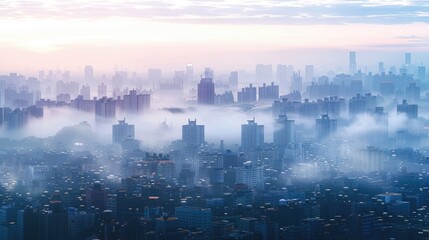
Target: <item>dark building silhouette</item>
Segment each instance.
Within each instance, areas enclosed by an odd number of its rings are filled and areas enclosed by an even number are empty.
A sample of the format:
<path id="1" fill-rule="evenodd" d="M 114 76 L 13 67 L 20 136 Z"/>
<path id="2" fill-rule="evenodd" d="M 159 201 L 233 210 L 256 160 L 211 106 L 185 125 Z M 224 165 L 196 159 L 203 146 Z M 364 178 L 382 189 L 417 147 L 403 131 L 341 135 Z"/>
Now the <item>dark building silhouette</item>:
<path id="1" fill-rule="evenodd" d="M 253 87 L 251 83 L 249 86 L 249 87 L 242 88 L 242 90 L 238 92 L 238 101 L 239 103 L 250 102 L 255 102 L 257 98 L 256 97 L 256 87 Z"/>
<path id="2" fill-rule="evenodd" d="M 198 85 L 198 91 L 197 100 L 198 104 L 202 104 L 211 105 L 215 103 L 215 87 L 212 78 L 210 78 L 202 77 L 199 84 Z"/>
<path id="3" fill-rule="evenodd" d="M 272 84 L 267 86 L 264 82 L 263 86 L 262 86 L 258 88 L 259 100 L 267 100 L 278 99 L 279 97 L 279 87 L 278 85 L 274 85 L 274 81 L 270 83 Z"/>
<path id="4" fill-rule="evenodd" d="M 416 104 L 408 104 L 407 100 L 403 100 L 402 104 L 398 104 L 397 107 L 397 113 L 399 114 L 403 113 L 404 114 L 409 118 L 411 119 L 415 119 L 418 118 L 418 105 Z"/>

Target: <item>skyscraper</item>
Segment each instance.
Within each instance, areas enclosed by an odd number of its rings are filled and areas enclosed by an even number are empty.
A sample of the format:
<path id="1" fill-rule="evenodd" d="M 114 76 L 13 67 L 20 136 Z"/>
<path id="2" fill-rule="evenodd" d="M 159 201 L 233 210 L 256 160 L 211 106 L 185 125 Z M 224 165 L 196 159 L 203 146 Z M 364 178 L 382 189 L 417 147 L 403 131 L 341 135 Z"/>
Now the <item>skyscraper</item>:
<path id="1" fill-rule="evenodd" d="M 279 85 L 280 89 L 281 92 L 285 92 L 288 91 L 290 86 L 289 83 L 290 78 L 288 73 L 288 69 L 287 65 L 279 64 L 277 65 L 276 74 L 276 80 Z"/>
<path id="2" fill-rule="evenodd" d="M 214 104 L 215 100 L 215 87 L 212 78 L 207 78 L 207 74 L 208 75 L 210 76 L 209 72 L 207 72 L 206 76 L 201 78 L 200 82 L 198 85 L 198 91 L 197 100 L 198 104 L 206 104 L 210 105 Z"/>
<path id="3" fill-rule="evenodd" d="M 293 74 L 292 81 L 291 90 L 293 91 L 297 91 L 301 92 L 302 88 L 302 77 L 301 77 L 299 72 L 297 73 L 294 72 Z"/>
<path id="4" fill-rule="evenodd" d="M 378 69 L 379 74 L 381 74 L 385 73 L 384 63 L 383 62 L 379 62 L 378 65 L 378 67 L 379 71 Z"/>
<path id="5" fill-rule="evenodd" d="M 204 125 L 197 125 L 196 119 L 192 121 L 188 119 L 188 124 L 182 126 L 182 141 L 188 146 L 193 146 L 195 147 L 200 145 L 204 143 L 205 141 L 204 129 Z"/>
<path id="6" fill-rule="evenodd" d="M 193 65 L 191 64 L 187 64 L 186 69 L 186 80 L 187 84 L 192 84 L 193 82 L 194 73 L 193 69 Z"/>
<path id="7" fill-rule="evenodd" d="M 352 76 L 353 75 L 355 74 L 357 69 L 356 58 L 356 52 L 352 51 L 353 52 L 349 52 L 349 72 Z"/>
<path id="8" fill-rule="evenodd" d="M 63 239 L 67 239 L 68 233 L 68 225 L 67 212 L 61 208 L 61 201 L 54 200 L 50 202 L 51 210 L 47 211 L 47 210 L 42 211 L 39 216 L 40 218 L 39 227 L 40 235 L 40 239 L 51 240 Z"/>
<path id="9" fill-rule="evenodd" d="M 255 119 L 252 120 L 248 120 L 248 123 L 241 126 L 241 146 L 244 151 L 254 150 L 255 149 L 264 145 L 264 125 L 258 125 L 255 121 Z"/>
<path id="10" fill-rule="evenodd" d="M 312 65 L 306 65 L 305 68 L 305 78 L 306 82 L 312 82 L 314 77 L 314 66 Z"/>
<path id="11" fill-rule="evenodd" d="M 417 69 L 418 75 L 417 73 L 418 77 L 418 78 L 420 81 L 424 81 L 426 78 L 426 70 L 425 66 L 421 65 L 419 66 L 418 67 L 418 71 Z"/>
<path id="12" fill-rule="evenodd" d="M 151 101 L 151 95 L 149 94 L 141 94 L 143 93 L 138 94 L 136 90 L 133 89 L 128 92 L 130 93 L 123 96 L 123 110 L 127 112 L 134 113 L 143 113 L 150 109 Z"/>
<path id="13" fill-rule="evenodd" d="M 179 227 L 186 228 L 199 228 L 207 232 L 211 232 L 212 224 L 212 212 L 210 208 L 202 208 L 186 206 L 175 207 L 175 216 L 177 217 L 178 221 Z"/>
<path id="14" fill-rule="evenodd" d="M 111 98 L 104 97 L 100 99 L 98 99 L 95 103 L 95 113 L 97 117 L 108 118 L 114 118 L 116 115 L 116 101 Z"/>
<path id="15" fill-rule="evenodd" d="M 404 55 L 405 59 L 405 64 L 406 66 L 410 66 L 411 64 L 411 53 L 405 53 L 405 57 Z"/>
<path id="16" fill-rule="evenodd" d="M 242 88 L 242 90 L 237 93 L 238 97 L 237 96 L 237 100 L 239 103 L 246 102 L 255 102 L 257 98 L 256 97 L 256 87 L 253 87 L 251 83 L 249 86 L 249 87 Z"/>
<path id="17" fill-rule="evenodd" d="M 272 71 L 272 65 L 269 65 L 259 64 L 257 65 L 256 66 L 256 82 L 268 82 L 272 81 L 273 76 Z"/>
<path id="18" fill-rule="evenodd" d="M 329 114 L 322 114 L 321 117 L 321 119 L 316 119 L 316 138 L 320 140 L 325 138 L 329 136 L 337 131 L 337 120 L 335 119 L 330 119 L 328 115 Z"/>
<path id="19" fill-rule="evenodd" d="M 229 82 L 230 86 L 230 88 L 234 90 L 238 89 L 238 71 L 234 71 L 230 72 Z"/>
<path id="20" fill-rule="evenodd" d="M 104 82 L 99 85 L 98 86 L 97 91 L 98 89 L 98 97 L 101 98 L 107 95 L 107 87 L 105 83 Z"/>
<path id="21" fill-rule="evenodd" d="M 278 85 L 274 85 L 274 81 L 270 83 L 272 84 L 267 86 L 264 82 L 263 86 L 258 88 L 259 100 L 265 100 L 278 99 L 279 97 L 279 87 Z"/>
<path id="22" fill-rule="evenodd" d="M 278 119 L 276 121 L 274 126 L 273 141 L 276 146 L 280 146 L 283 147 L 288 145 L 294 142 L 295 140 L 295 122 L 294 120 L 290 120 L 285 116 L 287 115 L 279 115 Z"/>
<path id="23" fill-rule="evenodd" d="M 112 142 L 115 144 L 119 144 L 124 140 L 128 138 L 133 139 L 134 139 L 135 135 L 135 126 L 133 125 L 131 125 L 125 122 L 125 118 L 124 120 L 120 120 L 117 122 L 119 123 L 112 126 Z"/>
<path id="24" fill-rule="evenodd" d="M 397 107 L 397 114 L 405 114 L 408 118 L 413 119 L 419 118 L 418 117 L 418 105 L 416 104 L 408 104 L 407 100 L 403 100 L 402 104 L 398 104 Z"/>
<path id="25" fill-rule="evenodd" d="M 81 87 L 80 94 L 83 98 L 85 100 L 90 100 L 90 87 L 87 83 L 87 85 L 82 85 Z"/>
<path id="26" fill-rule="evenodd" d="M 84 71 L 85 80 L 87 83 L 92 81 L 93 79 L 93 67 L 90 65 L 86 65 Z"/>
<path id="27" fill-rule="evenodd" d="M 406 88 L 405 92 L 405 96 L 408 101 L 412 103 L 418 103 L 420 100 L 420 87 L 418 87 L 416 83 L 410 83 L 408 87 Z"/>

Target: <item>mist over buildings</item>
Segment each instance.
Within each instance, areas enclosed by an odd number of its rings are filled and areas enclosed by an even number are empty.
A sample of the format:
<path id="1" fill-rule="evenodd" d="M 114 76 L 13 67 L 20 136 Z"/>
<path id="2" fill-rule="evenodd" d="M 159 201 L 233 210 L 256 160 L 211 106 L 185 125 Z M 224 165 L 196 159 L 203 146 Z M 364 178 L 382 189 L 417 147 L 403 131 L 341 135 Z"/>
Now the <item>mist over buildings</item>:
<path id="1" fill-rule="evenodd" d="M 245 240 L 338 239 L 428 239 L 429 220 L 429 70 L 428 4 L 423 1 L 232 1 L 128 1 L 5 1 L 0 3 L 0 180 L 0 240 L 76 240 L 161 240 L 165 239 L 192 240 L 241 239 Z"/>

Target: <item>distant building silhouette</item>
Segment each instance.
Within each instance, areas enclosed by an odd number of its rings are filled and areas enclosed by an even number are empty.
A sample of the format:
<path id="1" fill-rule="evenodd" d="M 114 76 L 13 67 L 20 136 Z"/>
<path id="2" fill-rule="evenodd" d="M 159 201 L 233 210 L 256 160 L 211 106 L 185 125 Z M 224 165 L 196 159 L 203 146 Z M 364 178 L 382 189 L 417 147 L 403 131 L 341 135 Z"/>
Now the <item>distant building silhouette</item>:
<path id="1" fill-rule="evenodd" d="M 410 66 L 412 63 L 412 58 L 411 53 L 405 53 L 404 56 L 405 64 L 406 66 Z"/>
<path id="2" fill-rule="evenodd" d="M 356 56 L 356 52 L 352 51 L 353 52 L 349 52 L 349 72 L 352 76 L 353 75 L 356 73 L 357 69 Z"/>
<path id="3" fill-rule="evenodd" d="M 250 151 L 263 146 L 264 142 L 264 125 L 258 125 L 255 121 L 255 119 L 251 120 L 248 120 L 248 123 L 241 126 L 241 146 L 244 151 Z"/>
<path id="4" fill-rule="evenodd" d="M 94 78 L 93 67 L 90 65 L 86 65 L 84 71 L 84 75 L 86 83 L 92 82 Z"/>
<path id="5" fill-rule="evenodd" d="M 337 130 L 337 120 L 335 119 L 330 119 L 328 115 L 329 114 L 322 114 L 320 119 L 316 119 L 316 138 L 320 140 L 330 136 L 332 134 L 336 132 Z"/>
<path id="6" fill-rule="evenodd" d="M 279 87 L 278 85 L 274 85 L 274 81 L 270 83 L 272 84 L 267 86 L 264 82 L 263 86 L 262 86 L 258 88 L 259 100 L 269 100 L 278 99 L 279 97 Z"/>
<path id="7" fill-rule="evenodd" d="M 401 113 L 405 114 L 408 118 L 413 119 L 419 118 L 418 117 L 418 105 L 416 104 L 408 104 L 407 100 L 403 100 L 402 104 L 398 104 L 397 107 L 397 114 L 401 114 Z"/>
<path id="8" fill-rule="evenodd" d="M 253 87 L 251 83 L 249 86 L 249 87 L 242 88 L 242 90 L 238 92 L 238 97 L 237 101 L 240 103 L 251 102 L 255 102 L 257 98 L 256 87 Z"/>
<path id="9" fill-rule="evenodd" d="M 294 120 L 290 120 L 285 116 L 287 115 L 279 115 L 279 116 L 274 125 L 274 129 L 273 138 L 274 145 L 284 147 L 290 144 L 295 142 L 295 122 Z"/>
<path id="10" fill-rule="evenodd" d="M 112 127 L 112 142 L 115 144 L 121 144 L 122 141 L 126 139 L 134 139 L 135 137 L 135 126 L 133 125 L 131 125 L 125 122 L 125 118 L 124 120 L 120 120 L 119 119 L 118 124 L 114 124 Z"/>
<path id="11" fill-rule="evenodd" d="M 205 76 L 201 78 L 200 82 L 198 85 L 198 89 L 197 100 L 198 104 L 202 104 L 211 105 L 215 103 L 215 87 L 213 81 L 213 79 L 209 76 L 212 76 L 212 72 L 206 70 L 205 75 Z"/>
<path id="12" fill-rule="evenodd" d="M 272 81 L 273 77 L 272 69 L 272 65 L 269 65 L 259 64 L 257 65 L 256 66 L 256 82 L 268 82 Z"/>
<path id="13" fill-rule="evenodd" d="M 116 115 L 116 101 L 111 98 L 104 97 L 95 101 L 95 113 L 97 117 L 106 118 L 114 118 Z"/>
<path id="14" fill-rule="evenodd" d="M 196 119 L 195 121 L 188 120 L 188 124 L 182 126 L 182 140 L 186 145 L 191 147 L 195 147 L 199 146 L 205 142 L 204 125 L 197 125 Z"/>

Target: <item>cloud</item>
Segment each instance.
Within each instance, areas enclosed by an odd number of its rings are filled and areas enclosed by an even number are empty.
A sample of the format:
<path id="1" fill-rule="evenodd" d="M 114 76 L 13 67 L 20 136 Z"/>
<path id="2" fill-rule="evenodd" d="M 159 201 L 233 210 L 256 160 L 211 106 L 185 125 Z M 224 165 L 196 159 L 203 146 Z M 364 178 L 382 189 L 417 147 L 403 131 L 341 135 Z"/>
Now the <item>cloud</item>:
<path id="1" fill-rule="evenodd" d="M 21 1 L 6 0 L 1 2 L 0 14 L 3 18 L 7 17 L 82 18 L 90 19 L 116 16 L 121 17 L 130 17 L 164 21 L 199 23 L 224 23 L 247 24 L 251 23 L 274 24 L 312 24 L 317 23 L 321 24 L 356 23 L 378 23 L 389 24 L 423 22 L 429 22 L 429 4 L 425 1 L 383 1 L 379 0 L 353 1 L 343 1 L 333 0 L 323 1 L 317 0 L 309 1 L 297 0 L 291 1 L 269 0 L 261 1 L 247 0 L 214 1 L 186 0 L 174 1 L 170 0 L 148 1 L 125 0 L 87 1 L 78 0 L 62 1 L 43 1 L 39 0 Z"/>

